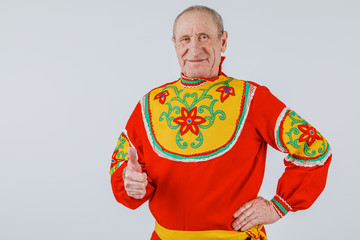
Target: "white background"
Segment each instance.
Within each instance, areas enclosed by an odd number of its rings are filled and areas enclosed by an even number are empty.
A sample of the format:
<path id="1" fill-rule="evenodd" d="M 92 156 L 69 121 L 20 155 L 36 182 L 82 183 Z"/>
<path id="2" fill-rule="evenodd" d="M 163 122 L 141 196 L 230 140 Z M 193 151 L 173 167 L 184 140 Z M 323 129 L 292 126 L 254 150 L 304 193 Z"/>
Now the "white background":
<path id="1" fill-rule="evenodd" d="M 223 71 L 229 76 L 254 81 L 270 88 L 274 94 L 316 127 L 330 141 L 334 154 L 326 188 L 315 204 L 309 210 L 291 213 L 275 224 L 267 226 L 269 240 L 302 239 L 355 239 L 359 237 L 359 168 L 359 109 L 360 3 L 355 0 L 314 0 L 292 1 L 280 0 L 176 1 L 117 1 L 113 0 L 9 1 L 0 0 L 0 215 L 0 239 L 149 239 L 154 226 L 154 221 L 146 204 L 134 211 L 127 209 L 115 201 L 111 192 L 109 170 L 110 158 L 118 137 L 137 101 L 150 89 L 178 78 L 180 72 L 171 41 L 172 23 L 177 14 L 190 5 L 201 4 L 215 8 L 223 17 L 229 39 Z M 266 173 L 260 194 L 269 199 L 275 194 L 277 180 L 283 171 L 283 155 L 270 148 Z"/>

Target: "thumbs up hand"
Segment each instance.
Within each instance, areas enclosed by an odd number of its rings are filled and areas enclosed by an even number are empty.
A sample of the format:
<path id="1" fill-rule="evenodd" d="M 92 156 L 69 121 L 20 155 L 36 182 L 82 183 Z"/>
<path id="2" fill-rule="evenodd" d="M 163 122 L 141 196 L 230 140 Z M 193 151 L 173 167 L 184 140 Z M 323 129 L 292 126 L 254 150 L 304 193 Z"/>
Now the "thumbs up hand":
<path id="1" fill-rule="evenodd" d="M 145 196 L 146 192 L 146 187 L 148 183 L 147 179 L 147 175 L 146 173 L 142 173 L 142 168 L 139 162 L 138 161 L 138 157 L 136 151 L 136 149 L 132 147 L 129 147 L 128 152 L 129 156 L 128 163 L 127 167 L 125 171 L 124 182 L 124 186 L 126 191 L 129 196 L 134 198 L 137 199 L 141 199 Z"/>

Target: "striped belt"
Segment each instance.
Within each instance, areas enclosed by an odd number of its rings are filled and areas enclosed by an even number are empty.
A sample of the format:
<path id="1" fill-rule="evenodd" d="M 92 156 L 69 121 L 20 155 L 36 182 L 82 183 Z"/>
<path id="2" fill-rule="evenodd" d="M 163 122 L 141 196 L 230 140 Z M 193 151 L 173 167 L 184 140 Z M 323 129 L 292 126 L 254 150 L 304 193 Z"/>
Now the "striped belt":
<path id="1" fill-rule="evenodd" d="M 267 240 L 266 234 L 262 231 L 263 225 L 258 225 L 244 232 L 233 231 L 223 230 L 217 230 L 195 231 L 190 231 L 172 230 L 162 227 L 156 220 L 155 225 L 155 231 L 158 236 L 163 240 L 210 240 L 208 239 L 215 240 L 244 240 L 248 239 L 255 240 Z"/>

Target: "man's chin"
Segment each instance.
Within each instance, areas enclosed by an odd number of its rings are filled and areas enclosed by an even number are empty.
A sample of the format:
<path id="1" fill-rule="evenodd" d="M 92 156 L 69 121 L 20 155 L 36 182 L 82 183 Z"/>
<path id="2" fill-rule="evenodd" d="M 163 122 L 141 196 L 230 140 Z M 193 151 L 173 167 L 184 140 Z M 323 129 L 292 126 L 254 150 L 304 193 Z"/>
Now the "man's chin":
<path id="1" fill-rule="evenodd" d="M 186 77 L 191 78 L 210 78 L 210 72 L 208 71 L 187 71 L 185 74 Z"/>

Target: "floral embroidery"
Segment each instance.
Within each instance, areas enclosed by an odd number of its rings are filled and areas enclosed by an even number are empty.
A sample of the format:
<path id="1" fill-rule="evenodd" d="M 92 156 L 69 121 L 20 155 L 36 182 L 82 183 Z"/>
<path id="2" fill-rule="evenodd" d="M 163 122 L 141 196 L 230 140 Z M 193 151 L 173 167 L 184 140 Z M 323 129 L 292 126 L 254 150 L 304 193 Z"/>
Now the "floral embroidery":
<path id="1" fill-rule="evenodd" d="M 168 107 L 168 111 L 162 112 L 159 117 L 160 122 L 164 120 L 164 117 L 169 128 L 175 130 L 180 127 L 180 129 L 176 135 L 175 142 L 180 149 L 187 149 L 189 146 L 194 149 L 201 147 L 204 139 L 200 129 L 208 129 L 213 125 L 218 116 L 219 120 L 223 121 L 227 118 L 225 112 L 221 110 L 214 111 L 214 105 L 220 100 L 212 98 L 214 97 L 207 93 L 216 86 L 221 85 L 228 86 L 233 79 L 226 79 L 228 80 L 213 84 L 208 88 L 198 90 L 202 93 L 195 92 L 189 93 L 190 92 L 183 93 L 184 89 L 179 89 L 175 86 L 169 85 L 164 87 L 162 90 L 163 93 L 167 89 L 171 89 L 175 92 L 169 102 L 165 103 Z M 196 120 L 190 125 L 180 120 L 186 116 L 196 116 L 198 111 L 201 113 L 208 112 L 204 118 L 204 121 Z M 189 129 L 198 137 L 190 142 L 187 139 L 180 137 L 185 134 Z M 200 105 L 199 103 L 203 103 L 207 100 L 211 100 L 209 104 Z M 209 122 L 205 125 L 199 125 L 207 120 Z M 170 104 L 175 102 L 179 103 L 174 106 Z M 184 108 L 187 112 L 186 114 L 185 112 L 179 108 Z M 198 103 L 199 107 L 195 107 Z M 180 117 L 177 116 L 181 113 Z M 179 121 L 175 121 L 176 118 Z M 190 112 L 187 110 L 190 109 Z"/>
<path id="2" fill-rule="evenodd" d="M 121 134 L 118 140 L 118 142 L 116 147 L 113 153 L 111 162 L 114 163 L 124 160 L 128 153 L 126 151 L 125 153 L 124 145 L 127 141 L 127 140 L 124 135 L 125 134 Z"/>
<path id="3" fill-rule="evenodd" d="M 162 86 L 153 90 L 143 97 L 141 104 L 144 122 L 147 135 L 155 151 L 160 156 L 175 161 L 188 162 L 207 161 L 221 155 L 230 150 L 237 140 L 242 130 L 247 117 L 249 108 L 256 89 L 256 87 L 247 82 L 226 77 L 221 75 L 217 81 L 208 81 L 200 87 L 192 88 L 184 87 L 183 82 L 179 80 Z M 235 90 L 238 96 L 226 101 L 221 102 L 221 93 L 216 90 L 220 87 L 228 87 Z M 170 92 L 163 104 L 154 97 L 165 91 Z"/>
<path id="4" fill-rule="evenodd" d="M 276 125 L 276 136 L 277 146 L 284 152 L 289 153 L 285 160 L 291 162 L 298 166 L 311 167 L 317 165 L 323 165 L 331 154 L 331 149 L 326 139 L 312 126 L 292 110 L 285 108 L 280 115 Z"/>
<path id="5" fill-rule="evenodd" d="M 129 146 L 130 148 L 130 142 L 126 134 L 126 131 L 122 133 L 121 134 L 118 139 L 117 145 L 112 155 L 110 171 L 111 176 L 116 170 L 118 168 L 124 163 L 124 161 L 128 159 L 128 155 L 127 150 Z"/>
<path id="6" fill-rule="evenodd" d="M 111 161 L 112 164 L 117 163 L 123 161 L 124 161 L 125 157 L 129 154 L 127 153 L 125 153 L 124 150 L 123 150 L 117 149 L 119 150 L 115 150 L 113 153 Z"/>
<path id="7" fill-rule="evenodd" d="M 180 125 L 181 125 L 180 132 L 181 135 L 183 135 L 189 131 L 189 130 L 196 135 L 200 134 L 199 133 L 199 129 L 198 125 L 205 122 L 206 121 L 203 117 L 197 116 L 197 107 L 195 107 L 189 111 L 185 108 L 183 107 L 181 111 L 181 117 L 178 117 L 174 119 L 174 122 Z"/>
<path id="8" fill-rule="evenodd" d="M 302 142 L 306 141 L 308 145 L 309 146 L 310 146 L 314 143 L 315 139 L 323 140 L 322 136 L 319 134 L 315 128 L 310 126 L 307 124 L 303 125 L 299 125 L 298 127 L 303 134 L 300 136 L 299 141 Z"/>
<path id="9" fill-rule="evenodd" d="M 215 91 L 221 92 L 221 96 L 220 97 L 221 102 L 223 102 L 230 96 L 228 95 L 233 95 L 234 97 L 235 93 L 234 89 L 235 88 L 226 86 L 222 86 L 220 87 Z"/>
<path id="10" fill-rule="evenodd" d="M 166 97 L 169 96 L 169 92 L 166 90 L 162 92 L 161 92 L 154 97 L 154 101 L 155 99 L 159 99 L 159 102 L 162 104 L 164 104 L 165 100 L 166 102 Z"/>

